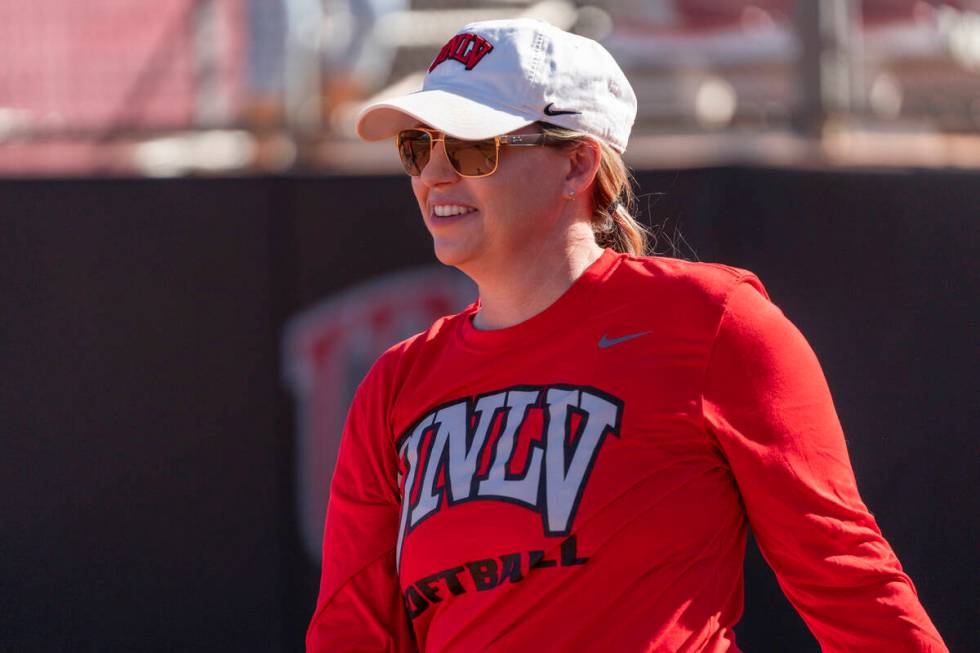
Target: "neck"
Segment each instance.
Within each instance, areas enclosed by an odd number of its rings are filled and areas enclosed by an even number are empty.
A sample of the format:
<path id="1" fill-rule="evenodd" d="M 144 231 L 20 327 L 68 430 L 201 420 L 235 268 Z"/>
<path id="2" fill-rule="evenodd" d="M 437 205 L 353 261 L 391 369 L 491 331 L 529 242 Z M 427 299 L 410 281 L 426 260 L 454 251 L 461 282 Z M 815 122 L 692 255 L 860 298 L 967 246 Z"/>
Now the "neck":
<path id="1" fill-rule="evenodd" d="M 492 270 L 483 272 L 478 276 L 470 275 L 479 286 L 480 308 L 474 318 L 474 327 L 483 330 L 501 329 L 521 323 L 544 310 L 558 299 L 602 253 L 603 249 L 595 243 L 591 228 L 584 224 L 585 230 L 571 230 L 565 243 L 559 247 L 548 247 L 541 250 L 524 252 Z"/>

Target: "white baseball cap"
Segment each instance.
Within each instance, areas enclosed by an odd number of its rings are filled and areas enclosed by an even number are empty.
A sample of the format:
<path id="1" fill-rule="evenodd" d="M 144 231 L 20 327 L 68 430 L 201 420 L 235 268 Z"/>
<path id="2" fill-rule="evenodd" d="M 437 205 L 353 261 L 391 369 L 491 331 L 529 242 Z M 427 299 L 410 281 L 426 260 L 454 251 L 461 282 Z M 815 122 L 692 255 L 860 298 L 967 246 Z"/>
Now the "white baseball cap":
<path id="1" fill-rule="evenodd" d="M 473 22 L 463 27 L 441 50 L 428 69 L 421 91 L 371 104 L 362 111 L 355 127 L 360 138 L 373 141 L 389 138 L 421 121 L 457 139 L 479 140 L 505 134 L 539 120 L 590 135 L 621 152 L 625 151 L 637 110 L 636 95 L 622 71 L 609 52 L 593 39 L 571 34 L 538 19 L 520 19 Z"/>

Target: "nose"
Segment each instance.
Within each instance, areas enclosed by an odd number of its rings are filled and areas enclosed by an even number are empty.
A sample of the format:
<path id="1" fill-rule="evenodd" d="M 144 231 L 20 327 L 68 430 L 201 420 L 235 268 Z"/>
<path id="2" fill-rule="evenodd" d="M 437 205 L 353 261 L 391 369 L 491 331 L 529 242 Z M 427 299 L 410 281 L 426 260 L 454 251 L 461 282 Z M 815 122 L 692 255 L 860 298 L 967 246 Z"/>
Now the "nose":
<path id="1" fill-rule="evenodd" d="M 428 186 L 432 187 L 439 184 L 452 182 L 460 177 L 453 168 L 446 153 L 444 141 L 440 140 L 433 144 L 429 160 L 421 172 L 420 176 L 420 180 Z"/>

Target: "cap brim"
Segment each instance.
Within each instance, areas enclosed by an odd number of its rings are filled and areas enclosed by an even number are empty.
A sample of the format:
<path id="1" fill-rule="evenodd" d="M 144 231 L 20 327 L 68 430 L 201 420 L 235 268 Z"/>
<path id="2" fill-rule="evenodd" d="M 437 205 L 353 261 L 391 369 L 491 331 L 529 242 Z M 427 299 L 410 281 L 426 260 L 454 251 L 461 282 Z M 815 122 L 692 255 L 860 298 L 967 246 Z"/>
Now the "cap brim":
<path id="1" fill-rule="evenodd" d="M 420 122 L 454 137 L 471 140 L 483 139 L 507 133 L 533 123 L 536 119 L 510 111 L 494 108 L 467 98 L 441 90 L 428 90 L 415 93 L 375 103 L 365 108 L 357 119 L 356 128 L 357 135 L 369 142 L 394 137 L 399 131 L 416 126 Z"/>

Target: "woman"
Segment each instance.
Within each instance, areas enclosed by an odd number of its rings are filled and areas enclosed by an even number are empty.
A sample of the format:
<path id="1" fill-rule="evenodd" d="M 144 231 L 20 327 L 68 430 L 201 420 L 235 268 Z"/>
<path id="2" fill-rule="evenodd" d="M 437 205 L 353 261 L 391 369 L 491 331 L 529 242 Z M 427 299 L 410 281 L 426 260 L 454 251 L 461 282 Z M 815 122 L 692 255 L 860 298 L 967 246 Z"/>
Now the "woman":
<path id="1" fill-rule="evenodd" d="M 620 68 L 600 45 L 535 20 L 477 22 L 462 29 L 434 59 L 421 92 L 369 107 L 357 123 L 360 135 L 369 139 L 394 137 L 440 261 L 466 272 L 479 286 L 479 302 L 386 351 L 359 387 L 348 416 L 329 501 L 319 602 L 307 635 L 310 651 L 737 651 L 732 630 L 742 611 L 742 558 L 749 523 L 785 592 L 826 651 L 946 651 L 910 583 L 858 494 L 842 435 L 821 370 L 807 342 L 770 301 L 753 273 L 721 265 L 644 256 L 645 234 L 630 215 L 629 177 L 621 159 L 636 112 L 636 99 Z"/>

